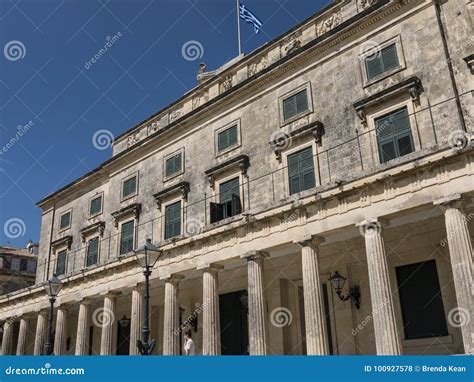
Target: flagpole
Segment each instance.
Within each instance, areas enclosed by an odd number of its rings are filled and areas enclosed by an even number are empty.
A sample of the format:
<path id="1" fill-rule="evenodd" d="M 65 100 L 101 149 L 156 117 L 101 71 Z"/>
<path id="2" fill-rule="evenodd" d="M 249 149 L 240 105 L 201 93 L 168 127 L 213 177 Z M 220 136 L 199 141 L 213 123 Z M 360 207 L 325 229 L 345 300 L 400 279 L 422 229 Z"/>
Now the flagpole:
<path id="1" fill-rule="evenodd" d="M 238 35 L 238 45 L 239 57 L 241 54 L 241 44 L 240 27 L 240 0 L 237 0 L 237 17 Z"/>

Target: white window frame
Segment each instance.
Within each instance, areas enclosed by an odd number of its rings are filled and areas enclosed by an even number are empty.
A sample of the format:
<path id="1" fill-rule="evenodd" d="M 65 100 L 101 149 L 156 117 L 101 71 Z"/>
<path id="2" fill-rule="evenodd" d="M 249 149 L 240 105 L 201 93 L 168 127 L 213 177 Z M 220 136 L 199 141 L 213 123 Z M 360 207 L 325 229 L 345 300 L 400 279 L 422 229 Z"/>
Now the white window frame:
<path id="1" fill-rule="evenodd" d="M 184 174 L 185 170 L 185 148 L 183 147 L 171 153 L 164 157 L 163 162 L 163 177 L 164 181 L 167 181 Z M 168 176 L 166 174 L 166 164 L 167 160 L 173 157 L 178 154 L 181 154 L 181 168 L 179 171 Z"/>
<path id="2" fill-rule="evenodd" d="M 240 147 L 241 147 L 242 142 L 241 137 L 241 122 L 240 118 L 239 118 L 219 128 L 214 131 L 214 139 L 215 157 L 218 157 L 225 154 L 235 150 L 236 149 Z M 237 125 L 237 143 L 221 151 L 219 151 L 218 146 L 218 134 L 232 127 Z"/>
<path id="3" fill-rule="evenodd" d="M 303 84 L 284 94 L 278 98 L 278 104 L 280 119 L 280 127 L 284 126 L 291 123 L 312 113 L 313 113 L 313 103 L 311 85 L 310 81 Z M 284 115 L 283 102 L 287 99 L 302 91 L 302 90 L 306 90 L 308 107 L 308 110 L 295 115 L 292 117 L 285 120 Z"/>
<path id="4" fill-rule="evenodd" d="M 104 198 L 104 193 L 103 191 L 95 194 L 89 198 L 88 211 L 89 219 L 103 214 Z M 90 214 L 91 206 L 92 201 L 100 197 L 101 199 L 101 207 L 100 211 L 94 214 Z"/>
<path id="5" fill-rule="evenodd" d="M 60 213 L 59 212 L 58 227 L 58 232 L 62 232 L 67 230 L 71 228 L 73 213 L 72 215 L 73 210 L 74 209 L 70 208 L 66 210 Z M 64 227 L 61 228 L 61 220 L 64 215 L 68 214 L 69 213 L 70 213 L 70 217 L 68 226 Z"/>
<path id="6" fill-rule="evenodd" d="M 384 103 L 384 107 L 367 115 L 367 125 L 370 132 L 369 134 L 375 166 L 380 166 L 385 165 L 404 157 L 398 157 L 386 162 L 381 162 L 376 129 L 375 120 L 399 109 L 406 107 L 407 109 L 409 121 L 413 139 L 414 149 L 413 154 L 421 149 L 418 126 L 415 116 L 415 110 L 413 102 L 409 94 L 407 94 L 402 97 L 399 97 L 390 103 Z"/>
<path id="7" fill-rule="evenodd" d="M 121 180 L 121 187 L 120 192 L 121 198 L 121 202 L 128 200 L 138 195 L 139 185 L 139 171 L 137 171 L 127 176 Z M 123 187 L 125 182 L 133 178 L 134 177 L 136 177 L 136 186 L 135 193 L 128 195 L 124 197 L 123 192 Z"/>
<path id="8" fill-rule="evenodd" d="M 371 37 L 371 39 L 366 41 L 367 49 L 359 54 L 359 60 L 361 73 L 363 81 L 363 86 L 365 87 L 369 86 L 405 69 L 406 69 L 406 64 L 404 52 L 401 37 L 402 36 L 398 35 L 386 40 L 379 43 L 375 37 Z M 399 65 L 368 80 L 368 76 L 365 59 L 374 54 L 378 54 L 376 53 L 393 44 L 395 44 Z M 371 44 L 367 43 L 367 41 L 371 41 Z"/>

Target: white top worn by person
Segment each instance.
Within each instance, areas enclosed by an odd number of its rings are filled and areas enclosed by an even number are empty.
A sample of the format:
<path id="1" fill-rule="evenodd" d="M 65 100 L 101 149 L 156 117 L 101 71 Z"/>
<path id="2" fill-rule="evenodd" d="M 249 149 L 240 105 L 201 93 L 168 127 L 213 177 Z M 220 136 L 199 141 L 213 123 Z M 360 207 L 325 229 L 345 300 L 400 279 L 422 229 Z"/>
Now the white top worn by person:
<path id="1" fill-rule="evenodd" d="M 184 346 L 185 355 L 195 355 L 195 347 L 194 342 L 191 337 L 191 332 L 189 331 L 185 333 L 184 338 L 185 341 Z"/>

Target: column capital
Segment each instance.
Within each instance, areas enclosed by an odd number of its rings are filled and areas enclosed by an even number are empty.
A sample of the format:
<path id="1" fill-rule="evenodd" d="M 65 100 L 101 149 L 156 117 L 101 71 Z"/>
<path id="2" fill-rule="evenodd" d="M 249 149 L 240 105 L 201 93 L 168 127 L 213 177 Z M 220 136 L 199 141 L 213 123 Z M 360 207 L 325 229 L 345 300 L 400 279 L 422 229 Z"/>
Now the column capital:
<path id="1" fill-rule="evenodd" d="M 433 205 L 441 207 L 442 209 L 449 208 L 454 208 L 461 209 L 465 206 L 466 202 L 466 201 L 461 194 L 457 193 L 458 194 L 452 194 L 448 196 L 433 201 Z"/>
<path id="2" fill-rule="evenodd" d="M 355 226 L 359 228 L 359 230 L 362 236 L 366 236 L 366 234 L 370 232 L 371 234 L 376 233 L 381 233 L 382 229 L 390 225 L 389 221 L 387 219 L 379 217 L 371 217 L 373 218 L 368 218 L 360 222 L 355 224 Z"/>
<path id="3" fill-rule="evenodd" d="M 121 293 L 122 292 L 114 291 L 103 291 L 105 292 L 101 292 L 99 295 L 105 298 L 105 297 L 114 298 L 118 297 Z"/>
<path id="4" fill-rule="evenodd" d="M 248 261 L 254 261 L 262 259 L 267 258 L 269 257 L 269 253 L 264 251 L 257 251 L 253 250 L 241 255 L 241 258 L 245 258 Z"/>
<path id="5" fill-rule="evenodd" d="M 160 275 L 160 280 L 167 282 L 175 283 L 180 281 L 184 279 L 185 278 L 183 275 L 177 274 L 165 274 L 161 276 Z"/>
<path id="6" fill-rule="evenodd" d="M 323 236 L 317 235 L 309 235 L 309 234 L 293 241 L 294 244 L 296 244 L 302 248 L 304 247 L 313 246 L 317 246 L 324 242 L 325 242 L 325 238 Z"/>
<path id="7" fill-rule="evenodd" d="M 216 271 L 220 270 L 224 268 L 224 265 L 217 263 L 202 263 L 197 266 L 197 270 L 208 271 Z"/>

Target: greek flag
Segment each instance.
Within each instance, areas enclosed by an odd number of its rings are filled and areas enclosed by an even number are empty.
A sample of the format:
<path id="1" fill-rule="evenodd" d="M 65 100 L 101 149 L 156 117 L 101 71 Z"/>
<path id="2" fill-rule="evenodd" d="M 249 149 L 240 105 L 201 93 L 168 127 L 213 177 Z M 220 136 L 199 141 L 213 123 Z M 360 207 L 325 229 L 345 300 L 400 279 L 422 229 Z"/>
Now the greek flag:
<path id="1" fill-rule="evenodd" d="M 240 4 L 239 7 L 239 14 L 240 18 L 249 23 L 253 25 L 255 33 L 258 34 L 263 24 L 261 20 L 256 16 L 242 4 Z"/>

